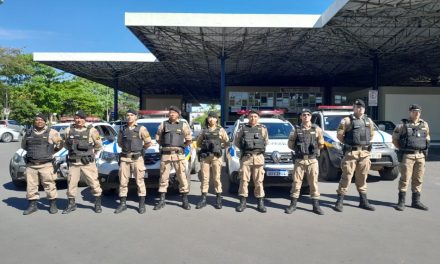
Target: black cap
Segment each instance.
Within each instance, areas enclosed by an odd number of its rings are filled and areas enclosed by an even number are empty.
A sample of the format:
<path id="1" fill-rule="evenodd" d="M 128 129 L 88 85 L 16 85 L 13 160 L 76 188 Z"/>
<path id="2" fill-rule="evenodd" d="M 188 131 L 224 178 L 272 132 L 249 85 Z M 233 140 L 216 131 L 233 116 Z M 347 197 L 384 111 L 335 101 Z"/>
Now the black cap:
<path id="1" fill-rule="evenodd" d="M 169 112 L 170 111 L 174 111 L 178 113 L 180 116 L 181 112 L 180 109 L 177 107 L 172 105 L 168 107 Z"/>
<path id="2" fill-rule="evenodd" d="M 137 111 L 136 111 L 132 109 L 128 109 L 127 112 L 128 115 L 129 113 L 135 115 L 137 115 Z"/>
<path id="3" fill-rule="evenodd" d="M 365 102 L 361 99 L 356 99 L 354 103 L 354 105 L 359 105 L 365 108 Z"/>
<path id="4" fill-rule="evenodd" d="M 84 111 L 80 110 L 79 110 L 75 112 L 75 116 L 77 116 L 83 119 L 86 119 L 86 115 Z"/>
<path id="5" fill-rule="evenodd" d="M 35 118 L 40 118 L 44 120 L 46 123 L 47 121 L 47 116 L 41 113 L 39 113 L 35 115 Z"/>
<path id="6" fill-rule="evenodd" d="M 217 112 L 212 111 L 208 113 L 208 117 L 210 117 L 217 118 L 218 120 L 218 116 Z"/>
<path id="7" fill-rule="evenodd" d="M 310 109 L 306 108 L 303 108 L 301 112 L 302 114 L 305 113 L 310 113 L 311 114 L 312 113 Z"/>
<path id="8" fill-rule="evenodd" d="M 248 116 L 251 114 L 258 114 L 256 115 L 260 116 L 260 113 L 256 110 L 251 110 L 248 112 Z"/>
<path id="9" fill-rule="evenodd" d="M 414 111 L 412 110 L 417 111 L 421 111 L 422 109 L 420 105 L 416 104 L 411 104 L 409 107 L 409 111 Z"/>

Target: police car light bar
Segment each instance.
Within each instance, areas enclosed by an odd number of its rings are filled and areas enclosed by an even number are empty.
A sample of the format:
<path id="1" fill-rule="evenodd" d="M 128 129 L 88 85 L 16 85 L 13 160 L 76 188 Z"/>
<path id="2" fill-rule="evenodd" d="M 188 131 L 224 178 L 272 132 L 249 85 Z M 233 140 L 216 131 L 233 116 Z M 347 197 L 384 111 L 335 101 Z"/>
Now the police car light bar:
<path id="1" fill-rule="evenodd" d="M 275 110 L 261 110 L 257 112 L 261 115 L 259 116 L 274 116 L 281 115 L 285 113 L 285 112 L 286 111 L 277 109 Z M 242 115 L 246 115 L 252 110 L 239 110 L 237 113 L 237 114 Z"/>
<path id="2" fill-rule="evenodd" d="M 342 106 L 326 105 L 320 105 L 322 106 L 318 106 L 318 110 L 352 110 L 353 108 L 353 106 Z"/>

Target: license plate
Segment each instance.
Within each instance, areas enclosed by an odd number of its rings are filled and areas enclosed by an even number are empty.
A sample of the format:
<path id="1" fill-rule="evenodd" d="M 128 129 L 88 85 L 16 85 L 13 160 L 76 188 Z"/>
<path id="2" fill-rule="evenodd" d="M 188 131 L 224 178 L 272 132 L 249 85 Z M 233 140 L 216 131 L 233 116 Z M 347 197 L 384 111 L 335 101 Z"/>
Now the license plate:
<path id="1" fill-rule="evenodd" d="M 370 158 L 373 159 L 381 159 L 382 157 L 381 153 L 371 153 Z"/>
<path id="2" fill-rule="evenodd" d="M 279 170 L 275 171 L 267 171 L 267 176 L 288 176 L 288 171 L 286 170 Z"/>

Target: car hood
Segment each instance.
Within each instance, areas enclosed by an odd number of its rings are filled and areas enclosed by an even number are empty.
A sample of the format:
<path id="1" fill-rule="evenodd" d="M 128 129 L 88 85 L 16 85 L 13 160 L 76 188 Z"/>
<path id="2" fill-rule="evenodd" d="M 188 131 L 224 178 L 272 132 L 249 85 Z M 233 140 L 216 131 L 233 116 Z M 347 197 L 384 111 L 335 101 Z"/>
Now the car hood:
<path id="1" fill-rule="evenodd" d="M 392 141 L 392 136 L 388 133 L 382 131 L 378 131 L 376 130 L 373 138 L 371 141 L 371 142 L 376 143 L 391 143 Z M 324 138 L 326 142 L 330 142 L 331 144 L 334 140 L 335 141 L 339 142 L 336 135 L 336 131 L 324 131 Z"/>

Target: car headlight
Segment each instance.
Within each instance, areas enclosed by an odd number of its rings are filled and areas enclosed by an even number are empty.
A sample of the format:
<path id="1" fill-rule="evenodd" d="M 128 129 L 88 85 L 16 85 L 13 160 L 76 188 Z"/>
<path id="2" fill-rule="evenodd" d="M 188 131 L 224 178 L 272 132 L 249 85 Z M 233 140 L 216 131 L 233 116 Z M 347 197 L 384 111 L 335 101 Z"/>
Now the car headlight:
<path id="1" fill-rule="evenodd" d="M 109 163 L 114 162 L 118 162 L 118 153 L 109 152 L 105 151 L 102 151 L 101 155 L 101 159 L 104 161 Z"/>
<path id="2" fill-rule="evenodd" d="M 387 143 L 385 143 L 386 146 L 391 149 L 396 150 L 396 149 L 395 145 L 391 142 Z"/>
<path id="3" fill-rule="evenodd" d="M 20 155 L 17 153 L 15 153 L 13 157 L 13 161 L 16 163 L 24 163 L 24 158 Z"/>

